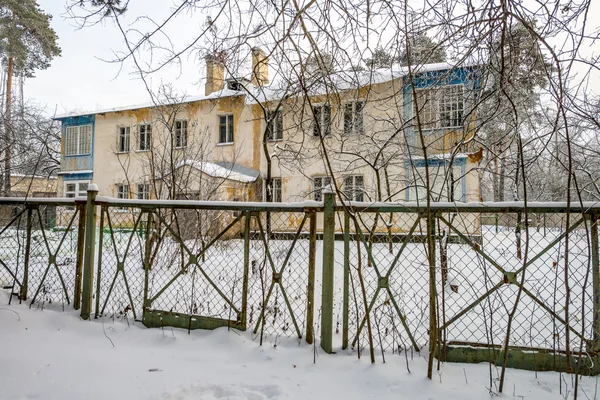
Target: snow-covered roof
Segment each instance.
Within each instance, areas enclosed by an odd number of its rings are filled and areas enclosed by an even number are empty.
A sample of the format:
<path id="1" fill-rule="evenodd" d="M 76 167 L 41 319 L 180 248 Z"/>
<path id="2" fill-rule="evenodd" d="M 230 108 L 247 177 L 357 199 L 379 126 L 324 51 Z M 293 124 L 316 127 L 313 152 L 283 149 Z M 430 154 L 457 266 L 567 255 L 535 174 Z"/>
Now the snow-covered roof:
<path id="1" fill-rule="evenodd" d="M 255 182 L 261 174 L 258 171 L 236 164 L 229 162 L 211 162 L 192 160 L 184 160 L 176 164 L 176 168 L 180 168 L 184 166 L 188 166 L 196 169 L 212 177 L 232 180 L 246 183 Z"/>
<path id="2" fill-rule="evenodd" d="M 87 115 L 99 114 L 132 110 L 155 107 L 162 105 L 169 105 L 167 104 L 157 104 L 153 102 L 148 102 L 137 104 L 113 107 L 109 108 L 84 111 L 76 111 L 57 115 L 53 118 L 58 120 L 73 117 Z M 240 96 L 245 94 L 242 92 L 225 88 L 219 91 L 214 92 L 207 95 L 184 96 L 172 104 L 181 104 L 204 100 L 212 100 L 220 98 Z"/>
<path id="3" fill-rule="evenodd" d="M 57 115 L 53 118 L 59 120 L 71 117 L 133 110 L 171 104 L 179 104 L 237 96 L 246 96 L 246 104 L 255 104 L 259 102 L 273 101 L 283 97 L 301 93 L 286 83 L 277 81 L 268 86 L 258 87 L 243 83 L 249 93 L 225 88 L 206 95 L 185 96 L 173 103 L 157 104 L 152 102 L 86 111 L 76 111 Z M 355 71 L 340 71 L 329 76 L 329 83 L 334 85 L 339 90 L 347 90 L 359 88 L 368 85 L 384 83 L 408 75 L 410 67 L 395 65 L 389 68 L 383 68 L 371 70 Z M 454 68 L 475 66 L 475 64 L 452 65 L 446 62 L 420 65 L 411 67 L 413 74 L 449 70 Z M 309 94 L 312 96 L 326 93 L 324 85 L 315 84 L 311 86 Z"/>

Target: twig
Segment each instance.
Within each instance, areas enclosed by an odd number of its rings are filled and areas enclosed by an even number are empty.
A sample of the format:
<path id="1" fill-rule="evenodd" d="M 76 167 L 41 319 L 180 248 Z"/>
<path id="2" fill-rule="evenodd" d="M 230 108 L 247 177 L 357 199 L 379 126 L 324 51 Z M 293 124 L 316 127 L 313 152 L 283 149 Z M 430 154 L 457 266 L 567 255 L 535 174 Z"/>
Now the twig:
<path id="1" fill-rule="evenodd" d="M 111 338 L 107 335 L 104 324 L 104 317 L 101 318 L 102 322 L 102 326 L 104 335 L 110 342 L 113 348 L 117 347 L 114 344 L 114 343 Z"/>
<path id="2" fill-rule="evenodd" d="M 18 319 L 18 321 L 22 321 L 21 320 L 19 313 L 14 310 L 7 308 L 0 308 L 0 310 L 9 311 L 17 315 Z"/>

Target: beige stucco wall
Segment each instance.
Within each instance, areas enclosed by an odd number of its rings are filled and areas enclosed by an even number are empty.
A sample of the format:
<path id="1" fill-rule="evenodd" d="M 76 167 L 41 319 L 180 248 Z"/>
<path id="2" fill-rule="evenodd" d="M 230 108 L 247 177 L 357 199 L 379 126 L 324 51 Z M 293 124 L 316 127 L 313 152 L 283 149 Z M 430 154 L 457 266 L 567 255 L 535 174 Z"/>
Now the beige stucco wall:
<path id="1" fill-rule="evenodd" d="M 48 178 L 36 176 L 18 175 L 11 175 L 11 190 L 14 196 L 19 196 L 48 197 L 55 197 L 57 193 L 58 182 L 57 178 Z"/>
<path id="2" fill-rule="evenodd" d="M 302 98 L 288 100 L 283 104 L 284 118 L 283 141 L 269 141 L 266 146 L 272 157 L 271 177 L 282 178 L 282 201 L 295 202 L 313 198 L 313 177 L 328 175 L 328 162 L 333 170 L 337 186 L 342 189 L 344 175 L 363 175 L 366 194 L 365 201 L 378 201 L 378 190 L 384 200 L 405 201 L 407 179 L 404 129 L 406 125 L 401 79 L 397 79 L 361 89 L 342 93 L 340 98 L 313 97 L 309 103 Z M 182 160 L 228 161 L 260 171 L 262 177 L 267 176 L 267 161 L 262 143 L 266 126 L 262 107 L 256 104 L 246 104 L 244 95 L 191 102 L 161 109 L 148 108 L 95 115 L 93 182 L 98 185 L 100 194 L 116 197 L 116 183 L 130 183 L 130 197 L 135 197 L 136 184 L 144 182 L 152 184 L 154 190 L 150 197 L 166 197 L 164 186 L 153 184 L 149 176 L 159 177 L 170 171 L 171 166 Z M 262 199 L 262 179 L 253 184 L 223 183 L 212 199 L 249 201 Z M 365 100 L 364 117 L 364 135 L 347 135 L 343 133 L 344 105 L 353 100 Z M 321 139 L 313 136 L 311 106 L 322 104 L 326 99 L 332 106 L 332 134 Z M 186 119 L 188 123 L 188 146 L 185 150 L 171 148 L 169 144 L 169 131 L 160 120 L 171 113 L 174 119 Z M 475 164 L 466 160 L 466 202 L 479 201 L 479 180 Z M 234 114 L 234 144 L 219 144 L 218 116 Z M 137 151 L 137 126 L 146 123 L 152 123 L 153 151 Z M 130 152 L 121 154 L 116 152 L 119 126 L 131 126 Z M 410 229 L 414 216 L 395 214 L 393 218 L 393 232 L 404 232 Z M 283 216 L 273 215 L 274 228 L 297 227 L 301 219 L 294 215 Z M 445 135 L 443 148 L 435 148 L 431 153 L 444 153 L 455 134 Z M 190 174 L 190 191 L 201 179 L 198 174 Z M 275 103 L 265 105 L 268 110 L 277 107 Z M 322 216 L 318 216 L 318 226 L 322 228 Z M 386 160 L 387 170 L 382 169 L 382 160 Z M 388 184 L 391 198 L 387 198 Z M 59 190 L 64 186 L 60 181 Z"/>

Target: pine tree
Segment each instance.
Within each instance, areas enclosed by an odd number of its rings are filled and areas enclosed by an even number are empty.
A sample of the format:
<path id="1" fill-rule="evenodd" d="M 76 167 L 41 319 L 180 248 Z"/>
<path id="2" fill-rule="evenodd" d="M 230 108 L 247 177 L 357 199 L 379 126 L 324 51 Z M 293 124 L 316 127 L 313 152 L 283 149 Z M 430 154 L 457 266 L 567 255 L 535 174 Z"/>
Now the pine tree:
<path id="1" fill-rule="evenodd" d="M 0 0 L 0 52 L 3 64 L 7 66 L 6 97 L 6 109 L 4 125 L 5 150 L 4 195 L 9 195 L 11 191 L 11 185 L 10 180 L 12 164 L 11 107 L 11 99 L 12 79 L 13 75 L 28 77 L 32 77 L 35 70 L 44 69 L 49 67 L 51 59 L 60 55 L 61 51 L 57 43 L 57 35 L 50 25 L 51 16 L 43 12 L 35 0 Z"/>
<path id="2" fill-rule="evenodd" d="M 402 51 L 399 57 L 399 63 L 403 66 L 408 65 L 409 60 L 412 65 L 416 65 L 446 62 L 446 52 L 445 47 L 437 43 L 426 35 L 424 32 L 410 37 L 409 40 L 409 44 L 408 48 Z"/>

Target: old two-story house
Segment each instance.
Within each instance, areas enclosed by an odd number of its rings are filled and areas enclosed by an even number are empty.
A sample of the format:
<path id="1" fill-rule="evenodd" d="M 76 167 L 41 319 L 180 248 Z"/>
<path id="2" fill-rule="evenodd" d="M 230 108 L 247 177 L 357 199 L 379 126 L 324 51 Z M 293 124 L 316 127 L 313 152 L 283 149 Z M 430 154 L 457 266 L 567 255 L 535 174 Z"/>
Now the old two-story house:
<path id="1" fill-rule="evenodd" d="M 268 58 L 263 50 L 255 48 L 252 55 L 252 75 L 250 79 L 226 79 L 224 66 L 214 57 L 207 57 L 205 95 L 196 97 L 162 98 L 149 104 L 62 115 L 56 118 L 62 122 L 62 157 L 59 178 L 59 196 L 72 197 L 84 195 L 91 181 L 98 185 L 100 195 L 131 199 L 180 198 L 250 201 L 270 200 L 288 202 L 308 199 L 321 200 L 324 186 L 334 183 L 348 201 L 422 201 L 427 192 L 424 167 L 429 166 L 431 192 L 437 201 L 479 201 L 479 179 L 469 156 L 475 123 L 474 111 L 480 79 L 479 67 L 437 64 L 340 73 L 315 78 L 308 91 L 289 82 L 269 82 Z M 265 195 L 264 181 L 268 175 L 272 180 L 272 193 Z"/>

